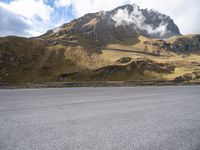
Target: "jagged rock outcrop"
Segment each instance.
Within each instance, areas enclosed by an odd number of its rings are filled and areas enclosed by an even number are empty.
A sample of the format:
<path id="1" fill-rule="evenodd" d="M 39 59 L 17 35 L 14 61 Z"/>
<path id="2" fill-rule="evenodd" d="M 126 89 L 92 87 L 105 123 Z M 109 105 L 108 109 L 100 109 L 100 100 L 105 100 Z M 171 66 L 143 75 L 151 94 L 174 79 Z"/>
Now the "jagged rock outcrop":
<path id="1" fill-rule="evenodd" d="M 170 49 L 173 51 L 178 52 L 188 52 L 200 50 L 200 35 L 188 35 L 186 36 L 179 36 L 170 38 L 166 40 L 170 45 Z"/>
<path id="2" fill-rule="evenodd" d="M 125 64 L 130 62 L 131 60 L 131 58 L 129 57 L 122 57 L 124 58 L 119 58 L 121 59 L 117 60 L 118 63 Z"/>
<path id="3" fill-rule="evenodd" d="M 144 78 L 152 79 L 156 77 L 152 75 L 145 74 L 146 70 L 147 72 L 164 73 L 170 73 L 174 71 L 174 66 L 172 66 L 168 64 L 159 64 L 155 62 L 148 60 L 135 60 L 137 61 L 132 61 L 124 65 L 113 65 L 107 66 L 94 70 L 87 70 L 83 72 L 66 73 L 59 75 L 58 79 L 59 81 L 72 80 L 93 80 L 91 81 L 98 80 L 117 80 L 115 79 L 119 80 L 123 78 L 129 80 L 133 78 L 138 80 Z"/>

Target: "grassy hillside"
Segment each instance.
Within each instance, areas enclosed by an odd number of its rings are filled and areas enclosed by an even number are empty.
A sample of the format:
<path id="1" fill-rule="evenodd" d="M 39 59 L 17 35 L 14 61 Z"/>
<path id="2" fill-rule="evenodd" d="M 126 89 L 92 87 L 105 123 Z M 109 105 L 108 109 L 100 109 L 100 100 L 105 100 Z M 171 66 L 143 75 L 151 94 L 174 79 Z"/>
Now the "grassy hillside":
<path id="1" fill-rule="evenodd" d="M 163 80 L 186 79 L 195 80 L 199 80 L 200 72 L 200 52 L 193 36 L 189 36 L 180 36 L 164 40 L 156 39 L 152 39 L 141 36 L 121 41 L 116 41 L 105 43 L 102 45 L 92 45 L 85 40 L 78 41 L 74 41 L 74 43 L 68 43 L 68 41 L 62 39 L 62 42 L 58 42 L 54 43 L 40 38 L 34 38 L 30 39 L 15 37 L 10 37 L 0 38 L 0 82 L 9 82 L 13 83 L 18 82 L 28 82 L 39 83 L 53 81 L 109 81 L 148 80 L 156 79 Z M 186 49 L 175 51 L 172 46 L 177 45 L 185 44 L 185 38 L 187 42 L 189 37 L 194 43 L 190 42 L 187 48 L 196 47 L 190 51 Z"/>

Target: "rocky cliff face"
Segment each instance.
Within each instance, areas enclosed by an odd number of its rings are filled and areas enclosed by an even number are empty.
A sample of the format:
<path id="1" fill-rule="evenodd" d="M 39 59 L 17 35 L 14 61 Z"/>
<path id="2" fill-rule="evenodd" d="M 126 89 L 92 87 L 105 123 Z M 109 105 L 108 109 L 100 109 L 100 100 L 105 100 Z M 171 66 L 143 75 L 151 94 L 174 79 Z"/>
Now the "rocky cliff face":
<path id="1" fill-rule="evenodd" d="M 48 39 L 63 39 L 72 41 L 76 40 L 81 42 L 81 39 L 88 39 L 91 41 L 96 42 L 121 41 L 125 39 L 134 37 L 138 35 L 143 35 L 148 37 L 161 38 L 165 38 L 170 37 L 176 35 L 180 35 L 180 32 L 177 26 L 170 17 L 153 10 L 141 9 L 136 5 L 126 5 L 117 8 L 113 10 L 105 12 L 101 12 L 88 14 L 69 23 L 63 25 L 53 30 L 48 31 L 45 35 L 41 37 Z"/>
<path id="2" fill-rule="evenodd" d="M 178 52 L 189 52 L 193 51 L 200 50 L 200 35 L 189 35 L 185 36 L 179 36 L 170 38 L 166 40 L 170 45 L 170 49 L 173 51 Z"/>

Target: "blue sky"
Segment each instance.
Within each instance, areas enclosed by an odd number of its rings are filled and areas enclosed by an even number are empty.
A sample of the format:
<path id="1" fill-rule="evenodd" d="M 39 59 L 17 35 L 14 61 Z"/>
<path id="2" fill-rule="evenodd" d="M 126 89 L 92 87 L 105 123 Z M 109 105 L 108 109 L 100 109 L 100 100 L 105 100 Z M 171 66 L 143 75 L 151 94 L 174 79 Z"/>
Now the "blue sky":
<path id="1" fill-rule="evenodd" d="M 130 3 L 131 4 L 135 3 L 142 8 L 155 9 L 161 12 L 170 16 L 175 22 L 179 26 L 181 33 L 186 34 L 200 33 L 200 27 L 199 29 L 200 19 L 200 0 L 144 0 L 0 0 L 0 36 L 14 35 L 27 37 L 40 35 L 44 33 L 48 30 L 56 27 L 62 24 L 70 21 L 83 15 L 87 13 L 95 12 L 103 10 L 105 11 L 113 9 L 118 6 Z"/>

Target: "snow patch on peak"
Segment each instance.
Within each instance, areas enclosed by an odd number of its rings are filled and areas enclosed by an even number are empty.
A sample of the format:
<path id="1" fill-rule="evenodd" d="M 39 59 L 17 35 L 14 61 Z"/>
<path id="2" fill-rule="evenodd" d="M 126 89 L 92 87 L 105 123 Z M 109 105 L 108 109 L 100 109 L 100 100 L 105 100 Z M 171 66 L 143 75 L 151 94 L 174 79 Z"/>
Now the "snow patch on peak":
<path id="1" fill-rule="evenodd" d="M 140 7 L 134 4 L 132 6 L 133 10 L 131 11 L 126 7 L 123 9 L 118 9 L 117 11 L 111 18 L 115 23 L 115 27 L 120 26 L 128 26 L 133 25 L 135 29 L 140 29 L 138 30 L 146 31 L 149 35 L 154 37 L 158 36 L 162 37 L 163 36 L 167 33 L 169 32 L 167 28 L 168 24 L 167 22 L 163 21 L 158 25 L 156 26 L 151 25 L 153 24 L 148 24 L 147 21 L 147 19 L 143 13 L 142 9 L 140 9 Z M 165 16 L 159 15 L 161 14 L 157 11 L 155 11 L 152 9 L 148 12 L 153 13 L 154 13 L 159 16 L 159 19 L 164 20 Z"/>

